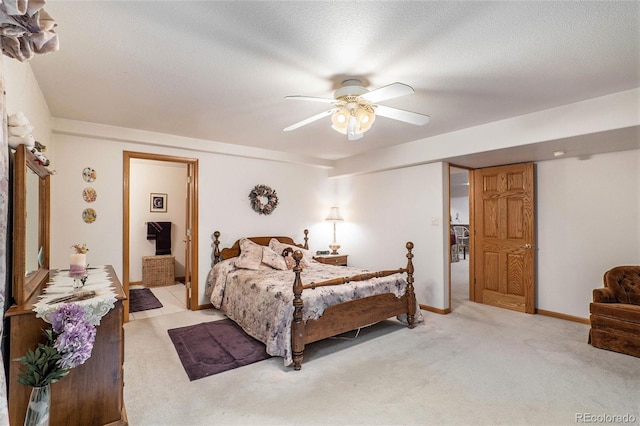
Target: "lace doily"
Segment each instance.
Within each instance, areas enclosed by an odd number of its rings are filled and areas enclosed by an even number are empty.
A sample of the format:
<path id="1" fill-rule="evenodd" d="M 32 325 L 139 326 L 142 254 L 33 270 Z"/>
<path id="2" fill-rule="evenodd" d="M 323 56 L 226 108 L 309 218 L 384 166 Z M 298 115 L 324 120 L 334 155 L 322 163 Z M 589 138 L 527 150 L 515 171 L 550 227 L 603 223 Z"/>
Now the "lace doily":
<path id="1" fill-rule="evenodd" d="M 87 271 L 87 279 L 84 286 L 79 289 L 74 289 L 74 279 L 63 272 L 55 275 L 44 290 L 38 302 L 34 304 L 33 311 L 36 312 L 36 317 L 41 318 L 46 322 L 51 323 L 49 315 L 57 308 L 64 303 L 74 303 L 82 307 L 85 311 L 88 321 L 93 325 L 98 326 L 102 317 L 104 316 L 114 307 L 117 300 L 115 291 L 112 287 L 112 281 L 104 266 L 100 266 Z M 78 291 L 94 291 L 95 295 L 90 298 L 82 300 L 71 300 L 67 302 L 52 303 L 53 300 L 72 294 Z"/>

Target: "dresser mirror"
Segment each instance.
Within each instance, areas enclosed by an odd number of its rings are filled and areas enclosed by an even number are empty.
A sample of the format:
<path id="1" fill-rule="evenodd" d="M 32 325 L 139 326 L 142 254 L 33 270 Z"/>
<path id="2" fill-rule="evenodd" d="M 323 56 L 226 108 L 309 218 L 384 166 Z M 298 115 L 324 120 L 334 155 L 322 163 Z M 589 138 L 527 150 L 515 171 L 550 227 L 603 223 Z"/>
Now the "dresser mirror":
<path id="1" fill-rule="evenodd" d="M 24 145 L 20 145 L 15 152 L 13 174 L 13 282 L 12 295 L 18 305 L 23 304 L 33 293 L 47 276 L 49 265 L 49 203 L 50 173 Z"/>

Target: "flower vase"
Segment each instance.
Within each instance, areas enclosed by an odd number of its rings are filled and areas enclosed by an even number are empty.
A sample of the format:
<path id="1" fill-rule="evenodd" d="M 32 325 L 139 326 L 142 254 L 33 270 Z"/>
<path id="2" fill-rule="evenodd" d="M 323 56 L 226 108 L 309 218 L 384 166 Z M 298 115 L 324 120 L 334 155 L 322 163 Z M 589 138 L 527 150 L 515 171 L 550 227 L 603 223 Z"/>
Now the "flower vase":
<path id="1" fill-rule="evenodd" d="M 50 384 L 39 387 L 33 387 L 31 392 L 24 422 L 24 426 L 49 426 L 50 398 Z"/>

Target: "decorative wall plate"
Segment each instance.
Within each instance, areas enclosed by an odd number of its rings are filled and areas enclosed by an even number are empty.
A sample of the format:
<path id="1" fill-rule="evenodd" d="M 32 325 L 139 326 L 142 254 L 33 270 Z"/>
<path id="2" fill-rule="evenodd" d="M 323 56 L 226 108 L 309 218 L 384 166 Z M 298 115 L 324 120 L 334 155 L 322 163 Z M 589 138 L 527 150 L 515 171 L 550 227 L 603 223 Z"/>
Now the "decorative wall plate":
<path id="1" fill-rule="evenodd" d="M 93 168 L 89 167 L 87 167 L 83 169 L 82 173 L 83 179 L 87 182 L 91 182 L 95 181 L 97 177 L 96 172 Z"/>
<path id="2" fill-rule="evenodd" d="M 82 217 L 84 222 L 87 223 L 92 223 L 96 220 L 97 216 L 97 215 L 96 211 L 92 208 L 86 208 L 82 213 Z"/>
<path id="3" fill-rule="evenodd" d="M 83 193 L 82 193 L 84 201 L 90 203 L 95 201 L 97 197 L 97 194 L 94 188 L 90 187 L 87 187 L 83 189 Z"/>

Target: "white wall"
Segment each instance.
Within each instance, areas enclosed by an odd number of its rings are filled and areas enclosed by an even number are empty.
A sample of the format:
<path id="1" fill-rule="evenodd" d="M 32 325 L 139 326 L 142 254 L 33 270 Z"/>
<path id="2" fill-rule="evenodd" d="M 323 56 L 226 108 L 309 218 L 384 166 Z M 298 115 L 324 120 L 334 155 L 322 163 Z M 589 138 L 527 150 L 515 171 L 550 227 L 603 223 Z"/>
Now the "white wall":
<path id="1" fill-rule="evenodd" d="M 147 240 L 147 222 L 171 222 L 171 254 L 175 256 L 175 277 L 184 277 L 185 265 L 185 254 L 186 194 L 187 164 L 181 163 L 137 159 L 133 158 L 130 164 L 130 182 L 129 186 L 130 194 L 130 225 L 130 281 L 137 282 L 142 280 L 142 256 L 155 256 L 156 240 Z M 167 212 L 150 212 L 150 193 L 160 193 L 167 194 Z"/>
<path id="2" fill-rule="evenodd" d="M 21 63 L 16 60 L 11 60 L 8 58 L 3 58 L 3 62 L 6 93 L 6 112 L 8 116 L 18 112 L 23 112 L 28 120 L 34 127 L 32 134 L 35 139 L 47 147 L 47 156 L 50 156 L 54 149 L 50 144 L 51 134 L 50 112 L 38 84 L 28 63 Z"/>
<path id="3" fill-rule="evenodd" d="M 415 289 L 418 303 L 445 310 L 448 306 L 448 266 L 445 255 L 447 251 L 449 228 L 448 193 L 448 168 L 442 162 L 413 167 L 336 179 L 338 204 L 343 211 L 344 222 L 339 224 L 338 243 L 342 245 L 340 252 L 349 255 L 349 265 L 375 270 L 404 267 L 406 263 L 406 241 L 414 242 Z"/>
<path id="4" fill-rule="evenodd" d="M 592 297 L 592 290 L 602 286 L 602 274 L 612 266 L 624 264 L 639 264 L 640 257 L 640 150 L 597 155 L 585 159 L 571 158 L 541 162 L 536 165 L 537 253 L 537 308 L 588 319 L 588 307 Z M 395 267 L 404 241 L 411 240 L 416 244 L 416 292 L 419 302 L 437 308 L 447 308 L 447 290 L 448 271 L 444 268 L 446 248 L 442 246 L 443 228 L 431 226 L 431 217 L 448 217 L 443 201 L 449 195 L 442 189 L 448 187 L 438 163 L 363 175 L 335 179 L 338 184 L 338 199 L 346 219 L 338 227 L 338 242 L 342 245 L 341 252 L 349 255 L 350 265 L 367 268 Z M 468 207 L 468 198 L 456 197 L 460 202 Z"/>
<path id="5" fill-rule="evenodd" d="M 221 232 L 222 247 L 230 245 L 240 237 L 262 235 L 288 235 L 302 243 L 304 228 L 310 229 L 310 246 L 313 251 L 326 247 L 330 243 L 331 235 L 326 235 L 324 218 L 333 202 L 331 191 L 333 185 L 328 179 L 326 169 L 303 165 L 193 151 L 77 136 L 55 134 L 53 139 L 56 146 L 55 162 L 58 172 L 52 180 L 52 218 L 51 247 L 52 267 L 67 267 L 69 247 L 76 242 L 85 242 L 89 245 L 88 261 L 93 264 L 113 264 L 118 275 L 122 278 L 122 175 L 123 151 L 145 152 L 199 159 L 199 271 L 199 304 L 209 303 L 204 296 L 206 277 L 211 265 L 212 243 L 211 236 L 216 229 Z M 259 215 L 250 208 L 248 194 L 256 184 L 267 184 L 276 190 L 280 199 L 279 206 L 270 216 Z M 82 168 L 92 166 L 97 172 L 97 179 L 92 184 L 99 196 L 94 204 L 98 216 L 96 222 L 86 225 L 80 215 L 86 204 L 82 199 L 81 192 L 85 184 L 81 177 Z"/>
<path id="6" fill-rule="evenodd" d="M 55 155 L 52 159 L 57 171 L 51 180 L 51 268 L 68 268 L 69 258 L 73 245 L 86 243 L 88 248 L 87 261 L 89 265 L 98 265 L 109 264 L 113 265 L 119 277 L 122 278 L 122 154 L 117 155 L 117 147 L 107 142 L 68 136 L 53 135 L 53 140 L 56 147 Z M 97 195 L 96 200 L 92 203 L 85 202 L 82 196 L 82 190 L 88 186 L 95 188 Z M 93 208 L 98 215 L 94 223 L 85 223 L 82 218 L 82 211 L 87 208 Z M 82 170 L 88 166 L 96 171 L 96 180 L 88 184 L 82 177 Z"/>
<path id="7" fill-rule="evenodd" d="M 603 286 L 602 279 L 604 272 L 614 266 L 626 264 L 640 265 L 640 150 L 627 151 L 593 156 L 587 159 L 571 158 L 537 163 L 537 257 L 537 308 L 584 318 L 589 317 L 589 304 L 592 300 L 592 290 Z"/>

